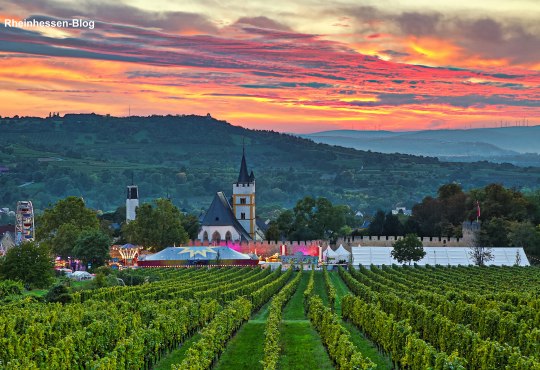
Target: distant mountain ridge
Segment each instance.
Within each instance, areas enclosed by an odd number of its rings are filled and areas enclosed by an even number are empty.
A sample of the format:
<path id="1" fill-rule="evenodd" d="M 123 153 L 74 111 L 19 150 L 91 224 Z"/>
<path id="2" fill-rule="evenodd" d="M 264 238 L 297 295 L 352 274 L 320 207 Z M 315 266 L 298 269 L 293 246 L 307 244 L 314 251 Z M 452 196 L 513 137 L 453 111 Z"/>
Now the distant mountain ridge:
<path id="1" fill-rule="evenodd" d="M 484 128 L 464 130 L 435 130 L 400 132 L 380 131 L 333 130 L 300 135 L 318 142 L 364 150 L 369 150 L 384 153 L 403 153 L 417 155 L 435 156 L 442 160 L 459 161 L 469 161 L 488 160 L 499 163 L 506 162 L 524 166 L 533 165 L 540 165 L 540 126 L 516 126 L 518 127 Z"/>

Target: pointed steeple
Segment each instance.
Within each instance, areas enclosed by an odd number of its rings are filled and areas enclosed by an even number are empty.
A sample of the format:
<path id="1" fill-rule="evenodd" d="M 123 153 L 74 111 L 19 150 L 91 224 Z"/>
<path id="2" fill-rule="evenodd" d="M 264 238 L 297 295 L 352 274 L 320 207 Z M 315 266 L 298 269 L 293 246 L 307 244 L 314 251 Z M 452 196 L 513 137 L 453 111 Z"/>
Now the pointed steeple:
<path id="1" fill-rule="evenodd" d="M 243 146 L 243 153 L 241 163 L 240 170 L 237 183 L 249 183 L 250 181 L 250 177 L 248 173 L 246 161 L 245 156 L 245 146 Z"/>

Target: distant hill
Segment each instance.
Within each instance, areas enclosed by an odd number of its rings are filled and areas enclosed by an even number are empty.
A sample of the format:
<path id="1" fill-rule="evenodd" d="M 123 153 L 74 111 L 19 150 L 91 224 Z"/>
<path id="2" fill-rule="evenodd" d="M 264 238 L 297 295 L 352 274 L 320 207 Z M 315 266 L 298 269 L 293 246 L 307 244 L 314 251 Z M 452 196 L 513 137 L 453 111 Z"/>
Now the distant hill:
<path id="1" fill-rule="evenodd" d="M 397 152 L 417 155 L 434 156 L 444 160 L 453 161 L 469 161 L 487 160 L 499 163 L 507 162 L 523 166 L 540 166 L 540 144 L 538 140 L 540 136 L 540 126 L 522 127 L 487 128 L 464 130 L 438 130 L 403 132 L 377 131 L 335 130 L 314 133 L 301 136 L 318 142 L 364 150 L 369 150 L 384 153 L 393 153 Z"/>
<path id="2" fill-rule="evenodd" d="M 485 162 L 473 163 L 444 163 L 436 158 L 403 154 L 384 154 L 316 143 L 310 140 L 270 131 L 249 130 L 209 117 L 189 115 L 117 118 L 90 114 L 82 114 L 46 119 L 36 118 L 0 119 L 0 168 L 4 168 L 0 174 L 0 207 L 14 208 L 16 200 L 31 199 L 39 210 L 67 195 L 82 196 L 89 207 L 110 211 L 125 203 L 125 187 L 133 181 L 139 185 L 142 201 L 168 196 L 181 208 L 196 213 L 209 205 L 215 192 L 221 190 L 230 195 L 231 185 L 237 178 L 243 141 L 246 147 L 248 167 L 254 170 L 257 181 L 257 208 L 259 214 L 268 215 L 276 208 L 293 206 L 297 200 L 307 195 L 327 197 L 334 202 L 350 205 L 353 209 L 366 211 L 391 208 L 398 204 L 408 206 L 435 192 L 441 184 L 457 181 L 467 189 L 497 182 L 523 189 L 539 188 L 540 169 L 516 167 L 508 164 L 498 165 Z M 484 148 L 496 151 L 492 146 L 484 143 Z"/>

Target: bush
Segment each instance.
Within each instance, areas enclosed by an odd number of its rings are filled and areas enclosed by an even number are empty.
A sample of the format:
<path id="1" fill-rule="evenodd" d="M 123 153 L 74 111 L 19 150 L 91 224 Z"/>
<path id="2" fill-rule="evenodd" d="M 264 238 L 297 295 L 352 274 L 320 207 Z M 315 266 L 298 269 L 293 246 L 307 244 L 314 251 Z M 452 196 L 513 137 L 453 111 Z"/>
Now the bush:
<path id="1" fill-rule="evenodd" d="M 2 281 L 0 281 L 0 299 L 2 299 L 10 295 L 19 295 L 23 293 L 24 287 L 22 283 L 18 281 L 6 280 Z"/>
<path id="2" fill-rule="evenodd" d="M 59 284 L 52 287 L 47 293 L 44 298 L 46 302 L 53 303 L 58 302 L 63 304 L 71 302 L 73 298 L 69 291 L 68 287 L 62 284 Z"/>

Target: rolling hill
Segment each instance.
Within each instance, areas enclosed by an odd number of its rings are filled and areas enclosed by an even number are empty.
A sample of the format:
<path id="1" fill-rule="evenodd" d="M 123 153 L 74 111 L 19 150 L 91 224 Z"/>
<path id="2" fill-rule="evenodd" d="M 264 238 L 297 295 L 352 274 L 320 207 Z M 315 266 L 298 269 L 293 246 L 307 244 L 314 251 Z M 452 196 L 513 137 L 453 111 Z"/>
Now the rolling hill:
<path id="1" fill-rule="evenodd" d="M 89 206 L 109 212 L 125 202 L 125 187 L 133 181 L 138 184 L 143 202 L 168 196 L 183 209 L 195 213 L 209 205 L 215 191 L 223 190 L 230 196 L 231 184 L 237 177 L 243 141 L 246 147 L 248 166 L 253 169 L 257 180 L 258 214 L 269 215 L 274 209 L 293 206 L 297 200 L 307 195 L 326 197 L 335 202 L 348 204 L 355 209 L 367 210 L 388 209 L 398 204 L 410 206 L 427 195 L 434 194 L 441 184 L 457 181 L 467 189 L 497 182 L 523 189 L 539 188 L 540 168 L 522 168 L 507 164 L 500 165 L 485 162 L 471 163 L 447 163 L 431 157 L 402 154 L 384 154 L 328 145 L 290 135 L 267 131 L 248 130 L 211 117 L 190 115 L 137 117 L 114 117 L 82 114 L 47 119 L 35 118 L 0 119 L 0 206 L 14 208 L 16 200 L 31 199 L 39 210 L 60 198 L 70 195 L 82 196 Z"/>

